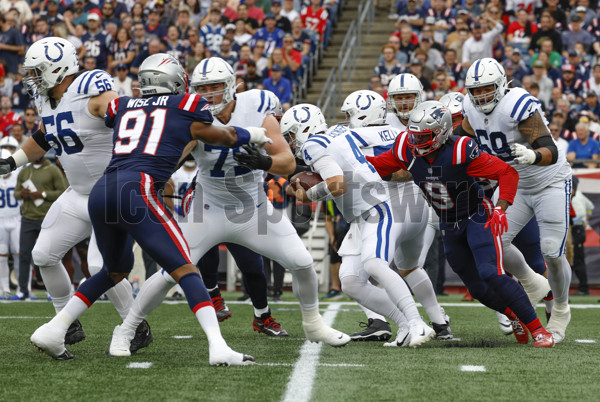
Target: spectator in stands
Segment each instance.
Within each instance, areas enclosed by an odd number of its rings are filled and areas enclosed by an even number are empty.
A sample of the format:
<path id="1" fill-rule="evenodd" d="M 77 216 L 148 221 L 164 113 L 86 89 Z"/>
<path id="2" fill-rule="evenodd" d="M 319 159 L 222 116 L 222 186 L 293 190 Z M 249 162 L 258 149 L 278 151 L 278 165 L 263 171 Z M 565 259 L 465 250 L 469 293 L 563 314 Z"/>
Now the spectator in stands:
<path id="1" fill-rule="evenodd" d="M 145 59 L 151 55 L 159 53 L 161 50 L 161 41 L 157 38 L 153 38 L 149 41 L 147 49 L 139 53 L 134 60 L 129 71 L 136 76 L 139 70 L 139 67 Z"/>
<path id="2" fill-rule="evenodd" d="M 268 68 L 262 74 L 263 78 L 271 77 L 271 69 L 273 65 L 277 65 L 281 67 L 283 73 L 283 77 L 289 80 L 294 87 L 296 84 L 295 77 L 290 67 L 286 62 L 283 56 L 283 52 L 281 48 L 275 48 L 272 54 L 269 58 Z"/>
<path id="3" fill-rule="evenodd" d="M 190 26 L 188 30 L 187 38 L 184 42 L 186 46 L 193 50 L 195 48 L 196 44 L 200 42 L 199 37 L 199 30 L 198 28 L 194 26 Z"/>
<path id="4" fill-rule="evenodd" d="M 25 51 L 25 45 L 22 34 L 12 26 L 15 21 L 14 13 L 0 14 L 0 59 L 5 61 L 4 71 L 7 76 L 14 79 L 19 68 L 21 55 L 24 55 Z"/>
<path id="5" fill-rule="evenodd" d="M 251 59 L 252 55 L 250 47 L 247 45 L 241 46 L 239 59 L 236 63 L 233 68 L 235 72 L 237 77 L 243 77 L 246 73 L 246 68 L 247 64 Z"/>
<path id="6" fill-rule="evenodd" d="M 237 10 L 239 17 L 244 23 L 248 32 L 252 35 L 257 31 L 260 26 L 259 22 L 255 19 L 248 16 L 248 6 L 244 3 L 240 3 L 237 8 Z"/>
<path id="7" fill-rule="evenodd" d="M 557 29 L 564 29 L 567 25 L 567 19 L 566 14 L 563 10 L 562 6 L 559 6 L 560 0 L 546 0 L 546 10 L 551 14 L 553 18 L 556 22 Z"/>
<path id="8" fill-rule="evenodd" d="M 264 56 L 265 44 L 264 40 L 256 40 L 253 50 L 252 59 L 256 64 L 257 69 L 259 75 L 262 75 L 263 71 L 268 67 L 269 60 Z"/>
<path id="9" fill-rule="evenodd" d="M 442 96 L 450 92 L 454 92 L 458 89 L 455 81 L 450 78 L 445 70 L 441 69 L 436 72 L 434 78 L 435 78 L 431 85 L 431 89 L 435 100 L 439 100 Z"/>
<path id="10" fill-rule="evenodd" d="M 292 87 L 291 82 L 283 76 L 283 68 L 279 65 L 276 64 L 270 67 L 271 77 L 264 80 L 263 83 L 264 88 L 276 94 L 282 104 L 283 112 L 287 111 L 291 107 Z"/>
<path id="11" fill-rule="evenodd" d="M 598 95 L 596 91 L 592 90 L 588 90 L 586 94 L 584 102 L 579 110 L 580 112 L 584 111 L 588 111 L 593 114 L 596 120 L 600 118 L 600 104 L 598 101 Z"/>
<path id="12" fill-rule="evenodd" d="M 390 81 L 397 75 L 402 73 L 404 69 L 403 65 L 399 63 L 395 57 L 396 52 L 396 48 L 389 44 L 387 44 L 382 47 L 382 55 L 384 59 L 384 62 L 377 65 L 374 69 L 374 75 L 379 77 L 382 85 L 386 91 Z"/>
<path id="13" fill-rule="evenodd" d="M 135 2 L 132 7 L 131 10 L 131 14 L 134 25 L 138 22 L 142 22 L 145 26 L 144 6 L 139 2 Z M 77 6 L 77 1 L 75 3 Z"/>
<path id="14" fill-rule="evenodd" d="M 427 55 L 426 66 L 434 70 L 438 68 L 443 67 L 444 63 L 444 59 L 441 53 L 436 48 L 432 47 L 433 39 L 425 35 L 421 40 L 419 48 L 423 50 Z"/>
<path id="15" fill-rule="evenodd" d="M 11 129 L 14 124 L 18 122 L 22 122 L 21 118 L 19 114 L 12 110 L 12 99 L 8 96 L 2 96 L 0 99 L 0 132 L 1 136 L 5 136 L 9 135 Z"/>
<path id="16" fill-rule="evenodd" d="M 102 69 L 106 69 L 111 45 L 111 39 L 110 35 L 101 29 L 102 26 L 100 17 L 95 12 L 89 12 L 87 19 L 88 32 L 83 35 L 81 39 L 85 48 L 84 54 L 79 54 L 80 58 L 87 57 L 91 57 L 95 58 L 97 68 Z"/>
<path id="17" fill-rule="evenodd" d="M 545 53 L 548 57 L 551 67 L 555 69 L 559 69 L 562 63 L 562 58 L 559 52 L 554 51 L 552 45 L 552 41 L 549 39 L 547 39 L 542 41 L 540 50 L 532 56 L 531 63 L 531 67 L 533 65 L 540 55 L 540 54 Z M 553 79 L 558 78 L 557 76 Z"/>
<path id="18" fill-rule="evenodd" d="M 297 18 L 292 21 L 292 29 L 291 34 L 294 40 L 294 45 L 296 50 L 300 51 L 303 57 L 303 65 L 308 66 L 310 62 L 311 46 L 312 48 L 313 42 L 310 36 L 304 31 L 301 19 Z"/>
<path id="19" fill-rule="evenodd" d="M 207 53 L 205 49 L 204 43 L 198 41 L 195 46 L 192 53 L 188 54 L 186 58 L 186 63 L 188 74 L 192 75 L 191 74 L 195 68 L 203 59 L 207 58 Z"/>
<path id="20" fill-rule="evenodd" d="M 245 45 L 249 45 L 252 39 L 252 35 L 248 33 L 245 25 L 242 19 L 235 20 L 235 25 L 234 40 L 236 45 L 240 48 Z"/>
<path id="21" fill-rule="evenodd" d="M 502 33 L 504 25 L 500 21 L 496 21 L 488 17 L 486 20 L 489 30 L 483 34 L 483 25 L 479 20 L 473 24 L 472 32 L 473 36 L 465 41 L 463 46 L 462 63 L 465 68 L 468 68 L 472 62 L 478 59 L 488 57 L 492 57 L 492 47 L 495 40 Z"/>
<path id="22" fill-rule="evenodd" d="M 514 63 L 510 60 L 506 60 L 503 64 L 507 78 L 507 80 L 509 88 L 516 88 L 521 87 L 523 86 L 520 80 L 515 77 L 514 76 L 515 67 Z"/>
<path id="23" fill-rule="evenodd" d="M 591 66 L 589 62 L 584 61 L 579 50 L 573 50 L 568 52 L 568 60 L 567 58 L 568 63 L 573 65 L 575 68 L 576 77 L 581 79 L 586 82 L 589 79 Z M 576 46 L 580 45 L 578 42 Z"/>
<path id="24" fill-rule="evenodd" d="M 208 23 L 200 28 L 200 37 L 206 48 L 214 55 L 218 54 L 220 49 L 220 44 L 225 35 L 225 30 L 221 23 L 221 14 L 219 10 L 215 9 L 210 9 L 208 16 Z"/>
<path id="25" fill-rule="evenodd" d="M 177 12 L 177 21 L 176 25 L 179 32 L 180 39 L 184 40 L 188 40 L 189 31 L 192 26 L 190 24 L 190 14 L 187 9 L 183 8 Z M 168 8 L 172 1 L 167 5 Z M 174 24 L 169 24 L 172 25 Z"/>
<path id="26" fill-rule="evenodd" d="M 575 125 L 577 138 L 569 143 L 567 158 L 571 162 L 577 159 L 599 159 L 600 149 L 600 145 L 597 141 L 590 137 L 589 125 L 586 123 L 580 122 Z M 576 163 L 572 165 L 575 168 L 594 168 L 599 165 L 595 163 Z"/>
<path id="27" fill-rule="evenodd" d="M 584 296 L 590 294 L 589 290 L 587 270 L 585 255 L 584 244 L 586 240 L 586 228 L 595 206 L 578 188 L 579 181 L 576 176 L 573 176 L 573 194 L 571 203 L 576 216 L 572 218 L 571 231 L 574 251 L 572 268 L 579 281 L 578 290 L 571 295 L 576 296 Z"/>
<path id="28" fill-rule="evenodd" d="M 282 53 L 284 62 L 289 66 L 293 75 L 295 83 L 299 82 L 301 70 L 302 64 L 302 55 L 299 51 L 294 48 L 294 40 L 291 34 L 286 34 L 283 39 Z"/>
<path id="29" fill-rule="evenodd" d="M 282 8 L 282 0 L 273 0 L 271 3 L 270 13 L 274 15 L 276 20 L 276 27 L 280 29 L 285 33 L 291 33 L 291 23 L 289 19 L 281 14 Z"/>
<path id="30" fill-rule="evenodd" d="M 551 98 L 551 92 L 554 85 L 553 81 L 548 77 L 547 72 L 547 65 L 543 61 L 538 59 L 533 65 L 533 70 L 532 81 L 538 84 L 540 92 L 538 98 L 543 104 L 545 109 L 549 105 Z"/>
<path id="31" fill-rule="evenodd" d="M 46 18 L 50 25 L 54 25 L 58 22 L 60 22 L 64 20 L 65 7 L 61 4 L 59 0 L 48 0 L 46 5 L 47 9 L 38 13 L 38 15 Z"/>
<path id="32" fill-rule="evenodd" d="M 106 1 L 102 4 L 101 11 L 101 18 L 104 28 L 109 23 L 114 23 L 120 26 L 120 20 L 119 16 L 115 14 L 115 10 L 111 2 Z M 156 4 L 158 4 L 158 0 L 157 0 Z"/>
<path id="33" fill-rule="evenodd" d="M 569 17 L 573 17 L 575 15 L 579 15 L 582 19 L 584 24 L 590 26 L 594 24 L 594 19 L 598 17 L 597 13 L 594 11 L 594 7 L 590 7 L 590 0 L 576 0 L 577 7 L 572 7 Z M 597 24 L 597 20 L 595 23 Z"/>
<path id="34" fill-rule="evenodd" d="M 539 50 L 543 41 L 547 39 L 552 40 L 553 44 L 553 50 L 560 53 L 563 49 L 563 42 L 560 33 L 555 29 L 554 24 L 554 19 L 550 14 L 546 13 L 540 17 L 540 28 L 537 32 L 532 35 L 532 37 L 529 48 L 529 53 L 533 54 Z"/>
<path id="35" fill-rule="evenodd" d="M 149 39 L 146 33 L 145 26 L 144 22 L 139 21 L 134 23 L 133 28 L 133 35 L 132 40 L 137 49 L 135 54 L 138 54 L 146 50 L 147 50 Z"/>
<path id="36" fill-rule="evenodd" d="M 479 4 L 474 0 L 465 0 L 462 9 L 458 11 L 459 14 L 461 10 L 462 10 L 467 12 L 472 19 L 477 19 L 483 12 L 483 10 Z"/>
<path id="37" fill-rule="evenodd" d="M 233 67 L 238 62 L 238 55 L 231 50 L 232 46 L 231 41 L 227 38 L 223 38 L 220 45 L 220 50 L 219 57 L 224 60 Z"/>
<path id="38" fill-rule="evenodd" d="M 21 207 L 22 216 L 21 220 L 20 241 L 19 271 L 18 275 L 19 281 L 19 288 L 13 300 L 26 300 L 30 298 L 31 272 L 30 266 L 31 262 L 31 253 L 40 232 L 42 222 L 52 203 L 64 192 L 68 185 L 65 178 L 60 169 L 42 157 L 23 167 L 18 175 L 15 190 L 15 199 L 24 201 Z"/>
<path id="39" fill-rule="evenodd" d="M 166 40 L 167 34 L 167 27 L 160 23 L 160 17 L 159 12 L 155 9 L 150 9 L 147 18 L 147 22 L 145 27 L 147 34 L 151 37 L 153 36 L 157 38 L 162 40 Z"/>
<path id="40" fill-rule="evenodd" d="M 300 19 L 300 14 L 295 8 L 294 4 L 294 0 L 283 0 L 283 5 L 281 13 L 281 15 L 285 17 L 291 22 L 292 22 L 297 19 Z"/>
<path id="41" fill-rule="evenodd" d="M 229 6 L 227 0 L 217 0 L 220 9 L 223 16 L 225 17 L 231 22 L 239 18 L 239 17 L 235 9 Z"/>
<path id="42" fill-rule="evenodd" d="M 135 45 L 131 39 L 130 33 L 123 27 L 118 29 L 115 41 L 110 44 L 110 52 L 108 56 L 108 70 L 113 71 L 116 67 L 116 66 L 123 63 L 130 66 L 134 59 L 136 54 L 136 49 Z"/>
<path id="43" fill-rule="evenodd" d="M 464 85 L 464 76 L 466 72 L 462 67 L 462 64 L 457 62 L 457 55 L 455 49 L 448 49 L 444 54 L 444 62 L 441 67 L 450 75 L 448 76 L 455 81 L 458 88 L 462 88 Z"/>
<path id="44" fill-rule="evenodd" d="M 432 17 L 432 22 L 435 27 L 435 31 L 442 31 L 447 32 L 454 22 L 454 18 L 455 14 L 453 9 L 446 6 L 447 2 L 443 0 L 431 0 L 431 7 L 427 11 L 427 16 Z M 445 37 L 445 34 L 442 36 Z"/>
<path id="45" fill-rule="evenodd" d="M 592 35 L 588 32 L 582 29 L 582 25 L 583 21 L 581 16 L 578 14 L 576 14 L 571 17 L 571 24 L 569 25 L 569 29 L 564 31 L 562 35 L 564 50 L 569 52 L 575 50 L 575 43 L 582 43 L 587 53 L 591 50 L 594 39 Z"/>
<path id="46" fill-rule="evenodd" d="M 258 69 L 255 61 L 251 59 L 247 62 L 246 67 L 246 73 L 243 78 L 244 83 L 246 90 L 257 89 L 263 88 L 263 79 L 258 73 Z"/>
<path id="47" fill-rule="evenodd" d="M 537 26 L 529 20 L 529 15 L 527 11 L 523 9 L 516 12 L 517 20 L 513 22 L 508 26 L 507 35 L 507 41 L 512 43 L 527 44 L 531 42 L 532 35 L 538 30 Z"/>
<path id="48" fill-rule="evenodd" d="M 19 122 L 14 124 L 11 130 L 10 135 L 16 140 L 18 144 L 18 148 L 16 149 L 20 149 L 27 139 L 27 137 L 25 137 L 25 129 L 23 124 Z"/>
<path id="49" fill-rule="evenodd" d="M 284 31 L 276 27 L 276 20 L 274 14 L 267 14 L 264 19 L 264 26 L 255 33 L 253 37 L 253 41 L 263 40 L 265 44 L 265 50 L 264 52 L 265 56 L 270 56 L 273 52 L 275 48 L 281 48 L 284 35 L 285 35 Z"/>
<path id="50" fill-rule="evenodd" d="M 554 122 L 549 123 L 548 127 L 551 134 L 556 143 L 559 150 L 559 152 L 563 152 L 566 155 L 568 152 L 569 142 L 565 140 L 566 139 L 560 137 L 561 128 L 558 123 Z"/>
<path id="51" fill-rule="evenodd" d="M 165 53 L 169 54 L 179 61 L 183 65 L 185 65 L 186 56 L 191 53 L 191 49 L 185 45 L 183 41 L 179 37 L 179 30 L 173 25 L 168 28 L 166 46 Z"/>
<path id="52" fill-rule="evenodd" d="M 229 23 L 225 25 L 225 34 L 224 38 L 228 39 L 230 43 L 231 48 L 231 52 L 237 55 L 239 54 L 239 47 L 235 41 L 235 34 L 236 28 L 234 24 L 230 23 Z"/>
<path id="53" fill-rule="evenodd" d="M 400 50 L 400 41 L 399 37 L 395 35 L 391 35 L 388 40 L 388 45 L 392 45 L 395 49 L 396 50 L 395 57 L 398 62 L 403 65 L 405 65 L 408 61 L 408 55 Z M 384 62 L 384 58 L 383 54 L 381 54 L 379 60 L 379 64 L 383 63 Z"/>
<path id="54" fill-rule="evenodd" d="M 25 137 L 29 137 L 39 129 L 39 123 L 37 119 L 38 117 L 37 108 L 30 106 L 25 108 L 23 120 L 23 124 L 25 129 Z"/>
<path id="55" fill-rule="evenodd" d="M 133 94 L 131 86 L 132 86 L 132 78 L 128 75 L 129 71 L 127 65 L 124 63 L 120 63 L 115 67 L 116 74 L 113 78 L 115 85 L 114 89 L 118 94 L 120 96 L 132 96 Z"/>
<path id="56" fill-rule="evenodd" d="M 200 0 L 185 0 L 185 5 L 190 10 L 190 15 L 191 25 L 198 26 L 202 20 L 202 19 L 206 13 L 206 9 L 203 10 L 200 4 Z"/>
<path id="57" fill-rule="evenodd" d="M 325 36 L 325 32 L 329 16 L 327 10 L 321 6 L 321 0 L 310 0 L 310 6 L 305 7 L 300 13 L 302 22 L 305 29 L 319 33 L 319 40 L 326 45 L 327 43 Z"/>
<path id="58" fill-rule="evenodd" d="M 581 104 L 583 101 L 583 82 L 580 78 L 576 78 L 575 66 L 567 63 L 562 65 L 562 78 L 555 80 L 555 85 L 562 89 L 563 93 L 567 98 L 571 102 L 575 102 Z"/>
<path id="59" fill-rule="evenodd" d="M 413 28 L 419 32 L 423 26 L 425 22 L 425 18 L 426 14 L 422 8 L 418 7 L 417 0 L 407 0 L 406 7 L 398 10 L 398 15 L 397 28 L 400 28 L 399 24 L 403 21 L 407 22 L 411 28 Z"/>
<path id="60" fill-rule="evenodd" d="M 524 76 L 529 75 L 529 70 L 525 63 L 521 57 L 521 50 L 517 49 L 512 50 L 510 59 L 513 63 L 515 67 L 514 74 L 515 78 L 522 81 Z"/>
<path id="61" fill-rule="evenodd" d="M 430 80 L 423 76 L 423 64 L 421 60 L 417 58 L 412 61 L 409 68 L 409 72 L 417 77 L 421 82 L 423 86 L 425 92 L 431 91 L 430 90 Z"/>
<path id="62" fill-rule="evenodd" d="M 255 5 L 256 1 L 254 0 L 246 0 L 245 3 L 247 6 L 247 12 L 249 17 L 254 19 L 260 24 L 258 25 L 263 25 L 265 17 L 265 11 L 261 8 Z"/>
<path id="63" fill-rule="evenodd" d="M 85 56 L 83 64 L 84 69 L 89 70 L 93 70 L 97 68 L 97 60 L 95 57 L 91 56 Z"/>
<path id="64" fill-rule="evenodd" d="M 10 97 L 12 100 L 13 96 L 13 89 L 14 85 L 12 79 L 6 76 L 5 70 L 4 66 L 5 64 L 4 60 L 0 60 L 0 95 Z"/>
<path id="65" fill-rule="evenodd" d="M 457 60 L 462 60 L 462 58 L 464 43 L 471 37 L 470 30 L 465 26 L 458 28 L 456 32 L 448 35 L 446 44 L 446 48 L 454 50 L 456 53 Z M 468 69 L 463 66 L 465 73 Z"/>

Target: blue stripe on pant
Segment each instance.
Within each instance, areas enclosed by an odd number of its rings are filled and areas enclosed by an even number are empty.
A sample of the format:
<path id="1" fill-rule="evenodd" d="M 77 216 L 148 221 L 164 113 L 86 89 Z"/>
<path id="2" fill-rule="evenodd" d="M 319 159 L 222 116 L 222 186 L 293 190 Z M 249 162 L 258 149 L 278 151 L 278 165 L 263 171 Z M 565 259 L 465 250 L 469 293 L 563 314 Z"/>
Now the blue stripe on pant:
<path id="1" fill-rule="evenodd" d="M 379 213 L 379 219 L 377 233 L 376 258 L 380 258 L 389 261 L 389 238 L 391 229 L 392 221 L 392 215 L 388 203 L 382 203 L 375 206 L 375 210 Z"/>

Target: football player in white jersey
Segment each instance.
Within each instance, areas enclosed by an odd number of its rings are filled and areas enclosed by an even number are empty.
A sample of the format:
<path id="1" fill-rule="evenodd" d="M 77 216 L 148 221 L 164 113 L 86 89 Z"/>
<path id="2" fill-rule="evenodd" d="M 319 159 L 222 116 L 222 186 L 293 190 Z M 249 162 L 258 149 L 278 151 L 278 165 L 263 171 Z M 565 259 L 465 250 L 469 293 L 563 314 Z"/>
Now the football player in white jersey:
<path id="1" fill-rule="evenodd" d="M 342 258 L 340 276 L 343 290 L 369 309 L 394 320 L 400 327 L 399 333 L 403 334 L 400 344 L 416 347 L 430 340 L 436 333 L 421 320 L 415 303 L 405 282 L 387 265 L 394 257 L 395 241 L 403 229 L 393 221 L 388 192 L 374 169 L 366 160 L 358 145 L 362 141 L 345 127 L 340 125 L 328 129 L 319 107 L 307 104 L 299 104 L 288 110 L 281 120 L 282 131 L 289 139 L 298 157 L 302 157 L 307 164 L 325 180 L 305 191 L 300 184 L 295 183 L 297 200 L 304 202 L 313 202 L 330 198 L 334 200 L 344 219 L 350 223 L 350 228 L 338 252 Z M 407 262 L 399 264 L 404 267 L 415 267 L 420 249 L 415 249 L 403 256 Z M 375 118 L 367 121 L 372 124 L 384 124 L 386 109 L 385 102 L 381 102 Z M 366 93 L 356 100 L 364 107 L 376 99 L 371 93 Z M 371 276 L 385 288 L 385 293 L 367 282 Z"/>
<path id="2" fill-rule="evenodd" d="M 452 339 L 452 334 L 446 318 L 437 300 L 430 278 L 419 263 L 415 263 L 415 252 L 418 259 L 424 246 L 424 238 L 429 214 L 429 210 L 418 186 L 412 181 L 412 177 L 406 174 L 398 175 L 383 183 L 389 195 L 395 224 L 401 226 L 395 245 L 394 264 L 428 314 L 438 339 Z M 384 123 L 384 117 L 387 113 L 386 102 L 380 95 L 372 91 L 361 90 L 352 93 L 345 99 L 341 109 L 346 115 L 351 132 L 364 155 L 376 156 L 390 149 L 393 145 L 396 138 L 402 131 Z M 360 250 L 352 250 L 343 260 L 339 275 L 345 292 L 354 298 L 352 292 L 375 291 L 370 283 L 358 274 L 360 265 Z M 376 322 L 374 317 L 370 316 L 370 322 Z M 383 295 L 384 292 L 377 288 Z"/>
<path id="3" fill-rule="evenodd" d="M 264 146 L 265 153 L 255 153 L 248 147 L 255 161 L 245 161 L 253 165 L 254 170 L 241 166 L 233 156 L 243 150 L 211 146 L 195 141 L 190 151 L 199 165 L 196 190 L 190 208 L 190 213 L 186 222 L 180 222 L 180 226 L 190 248 L 192 261 L 198 261 L 211 247 L 224 242 L 236 243 L 278 262 L 292 273 L 294 294 L 300 302 L 304 332 L 308 340 L 316 342 L 321 341 L 333 346 L 343 346 L 350 342 L 349 336 L 331 328 L 324 323 L 318 309 L 318 282 L 311 255 L 305 247 L 288 218 L 273 208 L 263 189 L 264 170 L 284 176 L 294 171 L 295 161 L 275 119 L 270 113 L 270 99 L 265 91 L 253 90 L 236 94 L 235 75 L 230 65 L 218 56 L 202 60 L 194 70 L 191 81 L 191 89 L 208 101 L 215 119 L 212 125 L 223 126 L 258 126 L 266 129 L 266 134 L 273 142 Z M 147 280 L 134 303 L 130 313 L 121 326 L 127 330 L 133 328 L 163 300 L 174 282 L 170 275 L 159 272 Z"/>
<path id="4" fill-rule="evenodd" d="M 58 314 L 66 304 L 72 295 L 71 281 L 61 260 L 65 253 L 82 240 L 91 236 L 88 257 L 89 270 L 92 275 L 101 270 L 103 261 L 92 232 L 92 227 L 87 208 L 89 194 L 97 179 L 101 177 L 112 155 L 112 129 L 105 127 L 104 118 L 109 102 L 118 96 L 113 90 L 113 80 L 109 74 L 101 70 L 91 70 L 78 75 L 79 65 L 75 47 L 64 38 L 48 37 L 34 43 L 27 52 L 23 66 L 27 74 L 23 81 L 30 94 L 34 98 L 42 123 L 41 128 L 17 151 L 9 158 L 0 160 L 0 174 L 5 174 L 28 162 L 41 158 L 52 146 L 61 162 L 70 186 L 52 205 L 42 224 L 42 229 L 32 252 L 33 262 L 39 266 L 44 283 Z M 122 281 L 107 293 L 120 315 L 125 317 L 133 301 L 131 287 L 128 281 Z M 66 334 L 65 343 L 72 344 L 85 339 L 85 335 L 77 319 Z M 152 341 L 147 324 L 139 326 L 144 343 Z M 135 349 L 142 347 L 137 338 L 132 345 Z"/>
<path id="5" fill-rule="evenodd" d="M 464 117 L 462 128 L 472 136 L 476 136 L 483 150 L 510 163 L 519 173 L 519 190 L 513 204 L 507 214 L 509 229 L 502 237 L 505 267 L 519 279 L 526 289 L 531 286 L 532 277 L 535 282 L 536 296 L 529 299 L 539 300 L 546 295 L 544 283 L 527 265 L 521 253 L 511 244 L 513 239 L 535 214 L 539 226 L 542 253 L 548 267 L 548 280 L 554 296 L 554 304 L 547 328 L 553 335 L 557 344 L 562 341 L 571 316 L 568 301 L 568 293 L 571 276 L 571 270 L 565 255 L 571 192 L 571 169 L 564 154 L 558 150 L 547 127 L 547 122 L 543 114 L 540 101 L 521 88 L 507 89 L 507 78 L 503 68 L 495 59 L 485 58 L 473 63 L 467 72 L 465 84 L 469 94 L 463 102 Z"/>
<path id="6" fill-rule="evenodd" d="M 20 208 L 20 202 L 15 199 L 14 192 L 18 174 L 18 170 L 2 176 L 0 176 L 0 299 L 6 299 L 10 296 L 9 279 L 9 267 L 8 263 L 9 249 L 13 257 L 13 264 L 17 264 L 14 271 L 18 271 L 19 255 L 20 221 L 21 223 Z M 11 156 L 11 152 L 5 148 L 0 151 L 0 158 L 5 159 Z"/>

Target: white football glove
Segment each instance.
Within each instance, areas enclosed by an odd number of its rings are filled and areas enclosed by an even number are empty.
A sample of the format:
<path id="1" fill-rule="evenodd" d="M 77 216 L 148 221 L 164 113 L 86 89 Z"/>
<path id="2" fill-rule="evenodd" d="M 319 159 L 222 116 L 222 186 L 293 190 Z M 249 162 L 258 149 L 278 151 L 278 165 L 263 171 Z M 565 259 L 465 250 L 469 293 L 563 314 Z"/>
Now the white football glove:
<path id="1" fill-rule="evenodd" d="M 522 165 L 530 165 L 534 163 L 536 159 L 536 152 L 518 143 L 515 143 L 510 146 L 511 150 L 511 154 L 515 157 L 515 163 Z"/>
<path id="2" fill-rule="evenodd" d="M 248 127 L 245 129 L 249 132 L 250 136 L 249 144 L 256 146 L 261 146 L 267 143 L 272 143 L 272 140 L 266 136 L 266 129 L 261 127 Z"/>

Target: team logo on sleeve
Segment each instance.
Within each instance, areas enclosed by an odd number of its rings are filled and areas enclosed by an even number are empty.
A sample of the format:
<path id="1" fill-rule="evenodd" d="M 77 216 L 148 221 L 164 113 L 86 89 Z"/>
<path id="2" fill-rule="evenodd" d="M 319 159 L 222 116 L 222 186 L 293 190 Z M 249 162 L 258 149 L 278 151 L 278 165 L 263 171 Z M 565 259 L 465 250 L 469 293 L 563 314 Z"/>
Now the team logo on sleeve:
<path id="1" fill-rule="evenodd" d="M 471 152 L 469 157 L 474 160 L 480 156 L 480 151 L 478 146 L 476 144 Z"/>

